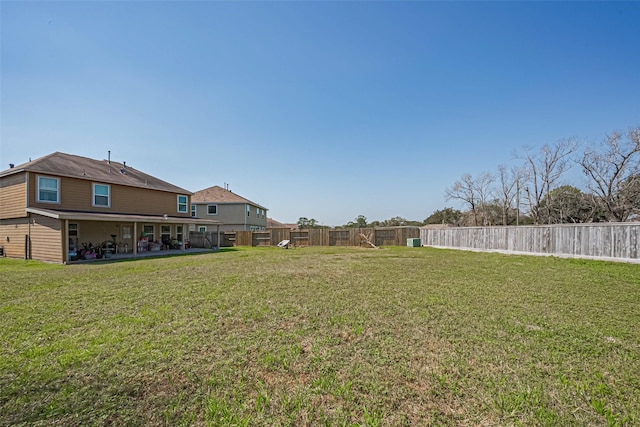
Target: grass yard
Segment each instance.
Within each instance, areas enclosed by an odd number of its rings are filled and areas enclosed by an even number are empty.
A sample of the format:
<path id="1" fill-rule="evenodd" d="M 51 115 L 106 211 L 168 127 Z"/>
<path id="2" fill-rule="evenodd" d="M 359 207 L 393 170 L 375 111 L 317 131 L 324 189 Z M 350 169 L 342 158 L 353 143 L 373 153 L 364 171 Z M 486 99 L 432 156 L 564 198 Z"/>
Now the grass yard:
<path id="1" fill-rule="evenodd" d="M 0 258 L 0 425 L 117 425 L 302 426 L 527 425 L 587 426 L 640 425 L 640 265 L 400 247 L 379 249 L 311 247 L 286 250 L 274 248 L 243 248 L 190 256 L 64 266 Z"/>

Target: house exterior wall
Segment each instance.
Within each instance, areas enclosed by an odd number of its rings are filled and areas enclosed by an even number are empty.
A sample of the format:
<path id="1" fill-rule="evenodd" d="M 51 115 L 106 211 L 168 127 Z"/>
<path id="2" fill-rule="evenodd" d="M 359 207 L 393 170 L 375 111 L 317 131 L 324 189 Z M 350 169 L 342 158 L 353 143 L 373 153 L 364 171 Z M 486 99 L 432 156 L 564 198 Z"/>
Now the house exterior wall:
<path id="1" fill-rule="evenodd" d="M 22 218 L 18 218 L 2 220 L 0 223 L 0 244 L 4 249 L 4 254 L 6 257 L 17 258 L 25 258 L 25 238 L 29 233 L 28 218 L 24 217 Z"/>
<path id="2" fill-rule="evenodd" d="M 27 177 L 26 173 L 22 173 L 18 174 L 12 175 L 0 179 L 0 219 L 4 219 L 22 217 L 26 217 L 26 200 Z"/>
<path id="3" fill-rule="evenodd" d="M 210 203 L 200 203 L 196 204 L 196 217 L 206 219 L 215 219 L 221 222 L 220 231 L 241 231 L 250 230 L 253 228 L 262 229 L 266 228 L 267 222 L 267 210 L 265 209 L 264 218 L 256 216 L 256 209 L 262 209 L 253 204 L 239 203 L 218 203 L 212 202 Z M 215 204 L 218 206 L 217 211 L 217 215 L 209 215 L 207 212 L 207 205 Z M 247 206 L 249 206 L 250 214 L 247 216 Z M 208 229 L 206 231 L 214 231 Z"/>
<path id="4" fill-rule="evenodd" d="M 32 215 L 30 227 L 31 243 L 31 258 L 40 260 L 60 263 L 64 261 L 63 256 L 62 233 L 62 221 L 55 219 L 38 215 Z"/>
<path id="5" fill-rule="evenodd" d="M 184 194 L 187 198 L 187 211 L 183 213 L 178 213 L 178 206 L 177 193 L 140 188 L 67 177 L 60 177 L 59 185 L 60 203 L 37 202 L 37 176 L 59 177 L 32 172 L 29 179 L 33 184 L 28 187 L 28 199 L 29 207 L 47 209 L 83 211 L 89 212 L 158 215 L 167 215 L 177 217 L 189 217 L 190 195 Z M 110 185 L 110 207 L 93 206 L 93 183 Z"/>

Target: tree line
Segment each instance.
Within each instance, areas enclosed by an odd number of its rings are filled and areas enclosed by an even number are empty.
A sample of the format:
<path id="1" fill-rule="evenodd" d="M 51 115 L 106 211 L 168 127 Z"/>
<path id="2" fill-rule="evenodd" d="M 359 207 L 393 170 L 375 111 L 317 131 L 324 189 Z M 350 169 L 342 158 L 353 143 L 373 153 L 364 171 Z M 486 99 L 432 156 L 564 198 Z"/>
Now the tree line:
<path id="1" fill-rule="evenodd" d="M 369 227 L 418 226 L 433 224 L 442 224 L 462 226 L 515 225 L 601 222 L 622 222 L 640 219 L 640 125 L 625 132 L 613 132 L 597 143 L 580 145 L 575 139 L 565 139 L 537 148 L 525 147 L 513 153 L 518 164 L 511 166 L 499 165 L 494 172 L 485 172 L 476 176 L 466 173 L 444 190 L 446 200 L 461 202 L 462 210 L 447 207 L 435 211 L 423 221 L 413 221 L 400 217 L 394 217 L 387 220 L 368 222 L 364 215 L 360 215 L 340 228 Z M 297 228 L 327 228 L 312 218 L 300 217 Z M 570 183 L 565 180 L 568 171 L 578 167 L 584 178 L 583 183 Z"/>
<path id="2" fill-rule="evenodd" d="M 363 215 L 359 215 L 352 221 L 350 221 L 343 225 L 335 227 L 338 228 L 362 228 L 385 227 L 410 226 L 421 226 L 425 224 L 424 221 L 416 221 L 408 220 L 402 217 L 398 216 L 385 220 L 368 222 L 367 217 Z M 297 223 L 297 227 L 300 229 L 331 228 L 334 228 L 332 227 L 319 224 L 318 221 L 312 218 L 300 217 Z"/>
<path id="3" fill-rule="evenodd" d="M 521 162 L 510 168 L 501 164 L 494 173 L 485 172 L 475 177 L 467 173 L 445 190 L 446 199 L 460 201 L 467 210 L 455 220 L 465 225 L 509 225 L 527 223 L 538 224 L 577 223 L 611 221 L 620 222 L 636 219 L 640 216 L 640 125 L 624 133 L 614 132 L 599 142 L 582 146 L 572 139 L 561 140 L 553 144 L 547 144 L 537 149 L 526 147 L 515 153 L 514 157 Z M 578 168 L 585 178 L 581 189 L 578 182 L 571 184 L 564 181 L 567 173 L 571 168 Z"/>

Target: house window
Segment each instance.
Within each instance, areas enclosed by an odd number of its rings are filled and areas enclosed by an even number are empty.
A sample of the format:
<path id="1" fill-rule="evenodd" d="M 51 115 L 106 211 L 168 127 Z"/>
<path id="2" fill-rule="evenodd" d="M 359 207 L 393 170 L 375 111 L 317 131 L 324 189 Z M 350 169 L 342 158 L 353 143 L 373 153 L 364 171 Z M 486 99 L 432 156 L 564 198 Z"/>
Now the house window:
<path id="1" fill-rule="evenodd" d="M 218 213 L 218 205 L 216 204 L 211 204 L 207 205 L 207 214 L 210 215 L 217 215 Z"/>
<path id="2" fill-rule="evenodd" d="M 250 215 L 250 206 L 248 205 L 246 205 L 247 217 L 251 216 Z"/>
<path id="3" fill-rule="evenodd" d="M 191 207 L 191 217 L 196 217 L 197 215 L 197 210 L 196 210 L 197 208 L 195 204 L 192 204 Z"/>
<path id="4" fill-rule="evenodd" d="M 184 195 L 178 195 L 177 198 L 177 212 L 180 213 L 187 213 L 188 211 L 188 197 Z"/>
<path id="5" fill-rule="evenodd" d="M 68 227 L 69 243 L 69 250 L 72 251 L 77 251 L 78 247 L 78 235 L 79 237 L 78 230 L 78 224 L 76 223 L 69 223 Z"/>
<path id="6" fill-rule="evenodd" d="M 155 241 L 155 227 L 152 225 L 143 225 L 143 237 L 147 237 L 148 241 L 151 242 Z"/>
<path id="7" fill-rule="evenodd" d="M 183 242 L 183 226 L 181 225 L 177 225 L 176 228 L 176 238 L 179 242 Z"/>
<path id="8" fill-rule="evenodd" d="M 110 186 L 102 184 L 93 184 L 93 206 L 102 207 L 110 207 Z"/>
<path id="9" fill-rule="evenodd" d="M 259 218 L 260 218 L 260 209 L 258 208 L 256 208 L 256 217 Z"/>
<path id="10" fill-rule="evenodd" d="M 161 228 L 161 242 L 171 241 L 171 226 L 167 225 L 162 225 Z"/>
<path id="11" fill-rule="evenodd" d="M 55 178 L 41 177 L 41 175 L 38 179 L 38 202 L 59 203 L 59 179 Z"/>
<path id="12" fill-rule="evenodd" d="M 198 226 L 198 232 L 205 232 L 207 231 L 207 227 L 205 226 Z"/>
<path id="13" fill-rule="evenodd" d="M 69 234 L 69 238 L 77 239 L 78 237 L 78 224 L 76 223 L 69 223 L 68 230 Z"/>

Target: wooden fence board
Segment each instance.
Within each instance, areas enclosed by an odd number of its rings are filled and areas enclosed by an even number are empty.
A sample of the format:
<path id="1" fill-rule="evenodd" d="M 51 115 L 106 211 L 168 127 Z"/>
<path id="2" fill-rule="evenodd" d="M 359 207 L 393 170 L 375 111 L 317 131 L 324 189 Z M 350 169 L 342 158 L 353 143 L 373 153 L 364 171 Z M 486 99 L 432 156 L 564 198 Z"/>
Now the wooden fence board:
<path id="1" fill-rule="evenodd" d="M 477 227 L 421 228 L 420 233 L 422 244 L 426 246 L 521 253 L 542 254 L 604 259 L 640 260 L 640 222 L 627 223 L 568 224 L 529 226 L 495 227 Z"/>
<path id="2" fill-rule="evenodd" d="M 290 240 L 293 245 L 298 246 L 364 246 L 361 234 L 366 236 L 377 246 L 405 246 L 408 238 L 420 238 L 420 231 L 419 227 L 389 227 L 386 228 L 315 229 L 294 230 L 282 228 L 276 228 L 263 231 L 238 231 L 232 232 L 228 231 L 221 233 L 222 246 L 275 246 L 283 240 Z M 190 242 L 193 247 L 209 247 L 213 245 L 217 246 L 217 233 L 190 232 Z"/>

